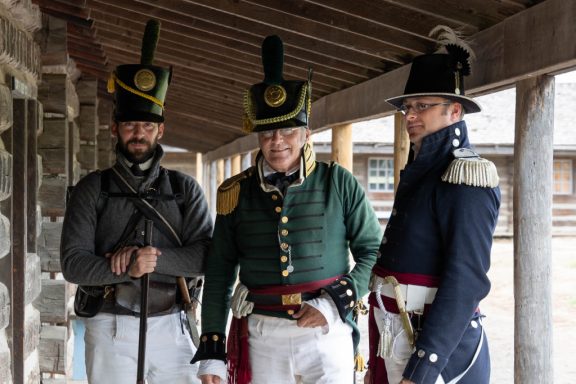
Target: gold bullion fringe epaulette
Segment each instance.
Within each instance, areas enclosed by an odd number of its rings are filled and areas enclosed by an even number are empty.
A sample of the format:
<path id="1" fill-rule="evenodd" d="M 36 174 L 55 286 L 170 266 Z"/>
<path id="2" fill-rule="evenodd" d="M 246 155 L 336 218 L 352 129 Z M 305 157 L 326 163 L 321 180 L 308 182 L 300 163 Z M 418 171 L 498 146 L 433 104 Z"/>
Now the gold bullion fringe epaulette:
<path id="1" fill-rule="evenodd" d="M 312 144 L 307 142 L 304 146 L 303 150 L 303 154 L 305 167 L 305 177 L 307 177 L 312 173 L 316 166 L 316 161 L 315 153 L 312 147 Z"/>
<path id="2" fill-rule="evenodd" d="M 238 204 L 240 189 L 240 182 L 244 179 L 248 178 L 251 174 L 251 168 L 226 180 L 222 183 L 218 189 L 216 206 L 217 214 L 222 215 L 227 215 L 233 212 Z"/>
<path id="3" fill-rule="evenodd" d="M 494 188 L 498 186 L 499 182 L 499 178 L 496 167 L 493 162 L 483 158 L 470 149 L 466 148 L 459 148 L 452 153 L 456 157 L 450 164 L 442 176 L 442 181 L 454 184 L 464 184 L 469 186 Z"/>

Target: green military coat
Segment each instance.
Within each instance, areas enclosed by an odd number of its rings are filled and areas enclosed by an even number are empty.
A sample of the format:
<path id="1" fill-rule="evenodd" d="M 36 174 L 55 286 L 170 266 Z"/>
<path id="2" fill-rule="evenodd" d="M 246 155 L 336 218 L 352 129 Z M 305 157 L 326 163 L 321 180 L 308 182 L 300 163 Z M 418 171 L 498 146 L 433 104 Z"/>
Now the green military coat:
<path id="1" fill-rule="evenodd" d="M 249 288 L 308 283 L 346 274 L 352 284 L 358 298 L 367 293 L 368 281 L 381 239 L 381 228 L 363 189 L 351 173 L 340 166 L 317 162 L 308 165 L 308 175 L 299 179 L 288 188 L 285 196 L 276 188 L 263 182 L 261 158 L 259 164 L 224 182 L 219 191 L 218 213 L 214 230 L 212 247 L 208 258 L 202 308 L 202 323 L 203 333 L 225 333 L 232 291 L 239 273 L 240 281 Z M 353 267 L 351 261 L 350 252 L 354 261 Z M 278 316 L 288 316 L 279 312 Z"/>

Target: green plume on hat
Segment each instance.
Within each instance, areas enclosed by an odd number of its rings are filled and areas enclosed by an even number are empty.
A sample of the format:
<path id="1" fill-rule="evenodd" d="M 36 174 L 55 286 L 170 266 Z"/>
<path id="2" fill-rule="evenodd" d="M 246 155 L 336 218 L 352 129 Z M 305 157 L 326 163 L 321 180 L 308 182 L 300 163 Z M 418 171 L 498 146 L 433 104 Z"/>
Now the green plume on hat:
<path id="1" fill-rule="evenodd" d="M 145 65 L 153 65 L 154 56 L 157 45 L 159 39 L 160 29 L 160 21 L 154 19 L 150 19 L 147 23 L 145 29 L 142 41 L 141 56 L 140 64 Z"/>
<path id="2" fill-rule="evenodd" d="M 267 84 L 281 84 L 283 81 L 283 62 L 284 58 L 283 45 L 282 41 L 279 36 L 275 35 L 267 36 L 262 44 L 262 60 L 265 77 L 263 82 Z"/>

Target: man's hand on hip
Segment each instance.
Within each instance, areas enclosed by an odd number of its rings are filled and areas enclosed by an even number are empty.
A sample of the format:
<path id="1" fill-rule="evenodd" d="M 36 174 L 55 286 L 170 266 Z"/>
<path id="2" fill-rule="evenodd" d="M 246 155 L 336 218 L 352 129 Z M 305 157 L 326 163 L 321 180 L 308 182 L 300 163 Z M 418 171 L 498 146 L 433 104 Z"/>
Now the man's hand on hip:
<path id="1" fill-rule="evenodd" d="M 297 326 L 302 327 L 319 327 L 324 326 L 328 324 L 326 319 L 322 313 L 317 309 L 309 305 L 303 304 L 298 312 L 293 315 L 293 319 L 297 319 Z"/>

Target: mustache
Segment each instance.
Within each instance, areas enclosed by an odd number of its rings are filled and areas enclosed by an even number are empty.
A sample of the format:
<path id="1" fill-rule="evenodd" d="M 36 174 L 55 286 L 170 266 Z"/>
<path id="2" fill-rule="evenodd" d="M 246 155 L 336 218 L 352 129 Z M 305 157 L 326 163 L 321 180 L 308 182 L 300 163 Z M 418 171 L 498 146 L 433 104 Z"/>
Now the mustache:
<path id="1" fill-rule="evenodd" d="M 135 139 L 137 138 L 129 140 L 126 144 L 149 144 L 147 140 L 143 139 Z"/>

